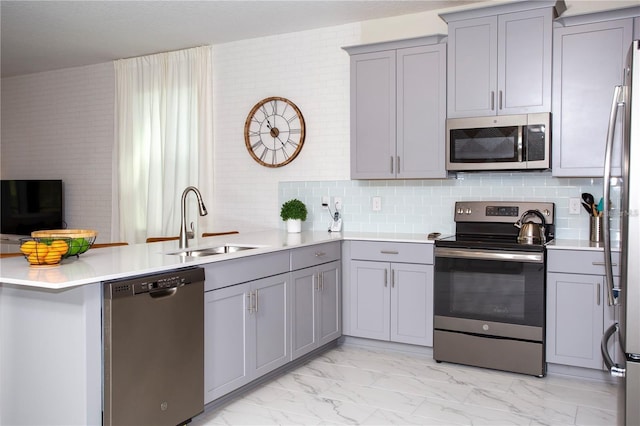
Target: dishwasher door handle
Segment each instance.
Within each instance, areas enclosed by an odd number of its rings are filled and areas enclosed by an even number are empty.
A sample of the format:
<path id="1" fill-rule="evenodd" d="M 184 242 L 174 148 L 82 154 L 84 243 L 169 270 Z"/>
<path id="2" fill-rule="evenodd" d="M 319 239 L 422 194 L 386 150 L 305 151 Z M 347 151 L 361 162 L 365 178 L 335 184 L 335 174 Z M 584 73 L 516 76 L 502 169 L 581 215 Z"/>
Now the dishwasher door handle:
<path id="1" fill-rule="evenodd" d="M 157 290 L 149 293 L 150 298 L 159 299 L 168 298 L 173 296 L 177 293 L 178 289 L 177 287 L 173 287 L 173 288 Z"/>

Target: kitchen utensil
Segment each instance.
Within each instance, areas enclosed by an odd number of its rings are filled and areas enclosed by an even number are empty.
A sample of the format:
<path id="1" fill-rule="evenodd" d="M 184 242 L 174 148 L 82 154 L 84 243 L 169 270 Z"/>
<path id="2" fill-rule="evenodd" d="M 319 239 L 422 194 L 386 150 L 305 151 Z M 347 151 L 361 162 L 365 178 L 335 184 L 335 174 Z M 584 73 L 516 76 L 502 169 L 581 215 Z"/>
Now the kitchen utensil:
<path id="1" fill-rule="evenodd" d="M 604 198 L 601 197 L 597 206 L 597 212 L 600 213 L 603 211 L 604 207 Z"/>
<path id="2" fill-rule="evenodd" d="M 581 203 L 585 210 L 586 210 L 588 214 L 592 215 L 592 210 L 591 206 L 584 202 Z"/>
<path id="3" fill-rule="evenodd" d="M 527 210 L 522 215 L 518 221 L 513 225 L 520 229 L 520 231 L 517 240 L 519 243 L 534 244 L 544 243 L 546 240 L 545 234 L 546 220 L 543 214 L 537 210 Z M 530 221 L 523 223 L 523 221 L 530 215 L 536 215 L 541 219 L 541 223 Z"/>
<path id="4" fill-rule="evenodd" d="M 582 193 L 582 197 L 583 201 L 587 203 L 591 208 L 591 212 L 590 212 L 593 216 L 597 216 L 597 213 L 595 204 L 595 200 L 592 194 L 588 193 Z"/>

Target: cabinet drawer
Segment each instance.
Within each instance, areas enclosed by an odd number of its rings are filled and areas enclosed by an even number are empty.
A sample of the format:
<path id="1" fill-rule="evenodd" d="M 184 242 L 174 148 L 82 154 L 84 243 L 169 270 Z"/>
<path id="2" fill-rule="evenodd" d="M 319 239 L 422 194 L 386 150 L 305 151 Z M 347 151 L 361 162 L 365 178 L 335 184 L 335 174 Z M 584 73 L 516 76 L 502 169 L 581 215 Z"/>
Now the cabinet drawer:
<path id="1" fill-rule="evenodd" d="M 289 271 L 289 251 L 285 250 L 276 252 L 253 256 L 249 256 L 237 259 L 212 263 L 205 265 L 205 291 L 208 291 L 275 275 Z"/>
<path id="2" fill-rule="evenodd" d="M 332 261 L 339 260 L 341 256 L 341 250 L 340 241 L 319 244 L 295 249 L 291 250 L 291 270 L 296 270 L 305 268 L 325 263 Z"/>
<path id="3" fill-rule="evenodd" d="M 351 259 L 379 261 L 412 263 L 427 264 L 433 264 L 433 244 L 394 242 L 380 242 L 358 241 L 351 241 Z"/>
<path id="4" fill-rule="evenodd" d="M 604 262 L 604 251 L 562 250 L 549 250 L 547 257 L 547 272 L 558 272 L 597 275 L 605 275 Z M 620 253 L 612 252 L 612 267 L 614 276 L 620 276 Z"/>

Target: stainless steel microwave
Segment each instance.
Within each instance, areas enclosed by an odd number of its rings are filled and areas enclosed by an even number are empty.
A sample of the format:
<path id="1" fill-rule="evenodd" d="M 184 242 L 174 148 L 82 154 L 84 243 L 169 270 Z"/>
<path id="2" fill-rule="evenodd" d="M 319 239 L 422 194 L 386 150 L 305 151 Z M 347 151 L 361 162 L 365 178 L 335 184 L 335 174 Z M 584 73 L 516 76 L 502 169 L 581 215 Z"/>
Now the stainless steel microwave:
<path id="1" fill-rule="evenodd" d="M 446 127 L 447 170 L 453 171 L 527 170 L 542 170 L 550 168 L 550 113 L 530 114 L 448 119 Z"/>

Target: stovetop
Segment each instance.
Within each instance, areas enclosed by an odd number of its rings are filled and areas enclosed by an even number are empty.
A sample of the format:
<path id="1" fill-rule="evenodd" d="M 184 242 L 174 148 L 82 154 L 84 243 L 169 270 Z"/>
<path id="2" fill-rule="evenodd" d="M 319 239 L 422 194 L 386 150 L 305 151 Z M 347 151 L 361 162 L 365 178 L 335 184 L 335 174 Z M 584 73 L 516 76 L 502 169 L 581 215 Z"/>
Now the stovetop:
<path id="1" fill-rule="evenodd" d="M 442 247 L 477 249 L 496 250 L 507 250 L 528 251 L 535 252 L 544 250 L 544 245 L 539 243 L 530 244 L 518 242 L 517 235 L 507 237 L 505 236 L 496 237 L 477 235 L 456 235 L 439 239 L 435 242 L 435 246 Z"/>
<path id="2" fill-rule="evenodd" d="M 438 239 L 435 244 L 439 247 L 463 248 L 497 250 L 540 251 L 544 251 L 544 243 L 537 243 L 533 244 L 518 242 L 519 227 L 513 226 L 527 210 L 538 210 L 545 218 L 545 231 L 546 243 L 554 239 L 554 218 L 555 208 L 554 203 L 541 202 L 465 201 L 466 202 L 455 202 L 454 217 L 456 224 L 456 232 L 454 236 Z M 530 213 L 526 218 L 525 222 L 532 221 L 540 224 L 541 220 L 536 216 Z"/>

